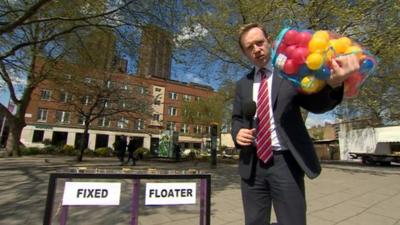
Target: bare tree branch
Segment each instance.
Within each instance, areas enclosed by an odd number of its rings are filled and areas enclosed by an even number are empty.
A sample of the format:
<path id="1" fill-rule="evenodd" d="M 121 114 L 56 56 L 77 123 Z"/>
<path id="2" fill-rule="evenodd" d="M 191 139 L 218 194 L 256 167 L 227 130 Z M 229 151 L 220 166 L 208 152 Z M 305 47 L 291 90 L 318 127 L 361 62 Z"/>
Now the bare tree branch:
<path id="1" fill-rule="evenodd" d="M 13 22 L 8 24 L 3 27 L 0 28 L 0 35 L 11 32 L 16 28 L 22 24 L 28 19 L 34 15 L 37 11 L 47 3 L 53 0 L 39 0 L 37 3 L 32 6 L 27 10 L 26 10 L 24 15 L 23 15 Z"/>

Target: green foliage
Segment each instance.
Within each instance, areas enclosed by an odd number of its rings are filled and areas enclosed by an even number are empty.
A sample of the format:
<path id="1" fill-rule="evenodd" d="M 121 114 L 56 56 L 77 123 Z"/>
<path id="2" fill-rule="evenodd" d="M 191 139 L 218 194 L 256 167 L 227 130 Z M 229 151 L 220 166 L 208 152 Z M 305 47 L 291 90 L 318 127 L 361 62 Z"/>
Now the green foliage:
<path id="1" fill-rule="evenodd" d="M 214 65 L 218 65 L 219 71 L 203 72 L 203 74 L 212 74 L 211 79 L 215 80 L 219 78 L 239 78 L 245 74 L 239 70 L 251 68 L 250 63 L 243 56 L 238 45 L 238 28 L 244 24 L 254 22 L 263 24 L 273 39 L 277 36 L 278 32 L 287 25 L 294 25 L 304 29 L 323 30 L 329 30 L 351 38 L 359 43 L 380 59 L 379 66 L 374 78 L 370 79 L 363 87 L 359 96 L 348 101 L 335 113 L 342 118 L 369 117 L 378 123 L 400 123 L 400 64 L 397 56 L 400 51 L 400 2 L 396 0 L 380 1 L 345 0 L 331 1 L 276 1 L 252 0 L 232 1 L 228 0 L 212 1 L 188 1 L 184 2 L 191 16 L 186 26 L 193 28 L 200 26 L 199 30 L 206 30 L 205 35 L 191 38 L 183 46 L 188 49 L 196 50 L 197 54 L 183 55 L 188 64 L 194 61 L 199 62 L 196 66 L 201 67 L 206 71 Z M 199 54 L 205 55 L 203 59 Z M 302 113 L 305 118 L 306 113 Z"/>
<path id="2" fill-rule="evenodd" d="M 47 139 L 49 138 L 45 139 L 41 142 L 46 146 L 52 145 L 50 144 L 52 143 L 51 139 Z"/>
<path id="3" fill-rule="evenodd" d="M 50 145 L 45 146 L 42 150 L 43 150 L 45 154 L 55 154 L 59 152 L 60 148 L 56 146 Z"/>
<path id="4" fill-rule="evenodd" d="M 76 148 L 75 150 L 74 146 L 68 145 L 64 145 L 62 148 L 60 153 L 64 155 L 71 156 L 75 155 L 76 153 Z"/>
<path id="5" fill-rule="evenodd" d="M 94 151 L 94 155 L 96 156 L 103 157 L 109 157 L 113 156 L 113 149 L 108 147 L 101 147 L 103 148 L 99 148 Z"/>
<path id="6" fill-rule="evenodd" d="M 134 153 L 135 157 L 139 159 L 143 159 L 151 157 L 150 156 L 150 150 L 146 148 L 142 147 L 141 147 L 137 149 L 136 150 Z"/>
<path id="7" fill-rule="evenodd" d="M 20 148 L 21 154 L 24 155 L 32 155 L 43 154 L 46 152 L 42 149 L 37 147 L 31 147 L 23 148 L 24 147 Z"/>

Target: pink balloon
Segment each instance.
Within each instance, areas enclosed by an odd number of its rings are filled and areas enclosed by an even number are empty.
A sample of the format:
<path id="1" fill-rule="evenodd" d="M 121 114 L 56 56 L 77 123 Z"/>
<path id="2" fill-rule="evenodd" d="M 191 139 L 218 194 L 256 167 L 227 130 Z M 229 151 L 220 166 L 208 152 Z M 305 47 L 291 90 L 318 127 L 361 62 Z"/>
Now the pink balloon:
<path id="1" fill-rule="evenodd" d="M 310 41 L 312 37 L 311 33 L 307 32 L 301 32 L 296 36 L 297 40 L 296 41 L 298 46 L 307 47 L 309 42 Z"/>
<path id="2" fill-rule="evenodd" d="M 294 62 L 298 64 L 302 64 L 305 63 L 307 57 L 309 53 L 309 52 L 308 48 L 302 47 L 297 47 L 292 53 L 292 58 Z"/>
<path id="3" fill-rule="evenodd" d="M 295 63 L 292 59 L 287 59 L 285 63 L 283 68 L 283 72 L 289 75 L 296 74 L 299 69 L 300 65 Z"/>
<path id="4" fill-rule="evenodd" d="M 293 54 L 296 49 L 296 46 L 295 45 L 291 45 L 289 46 L 285 49 L 284 53 L 286 56 L 287 57 L 290 59 L 293 57 Z"/>
<path id="5" fill-rule="evenodd" d="M 297 36 L 299 32 L 298 32 L 295 30 L 288 30 L 285 34 L 284 39 L 283 37 L 283 42 L 287 44 L 288 45 L 296 44 Z"/>

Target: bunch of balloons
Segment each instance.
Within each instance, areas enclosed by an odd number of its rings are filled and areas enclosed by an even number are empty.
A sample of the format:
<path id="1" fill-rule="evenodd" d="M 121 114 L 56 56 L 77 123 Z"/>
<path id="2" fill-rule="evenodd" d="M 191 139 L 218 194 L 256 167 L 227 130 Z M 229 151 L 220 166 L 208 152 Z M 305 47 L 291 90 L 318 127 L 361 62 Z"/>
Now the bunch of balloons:
<path id="1" fill-rule="evenodd" d="M 345 82 L 345 97 L 352 97 L 357 96 L 359 88 L 366 79 L 375 69 L 377 65 L 375 58 L 355 42 L 347 37 L 341 37 L 331 32 L 320 30 L 315 32 L 307 30 L 303 31 L 291 28 L 287 28 L 281 31 L 273 46 L 272 57 L 272 62 L 282 76 L 292 82 L 302 93 L 311 94 L 320 91 L 326 84 L 325 80 L 329 79 L 332 67 L 331 64 L 333 58 L 349 54 L 356 54 L 360 61 L 360 70 L 352 74 Z"/>

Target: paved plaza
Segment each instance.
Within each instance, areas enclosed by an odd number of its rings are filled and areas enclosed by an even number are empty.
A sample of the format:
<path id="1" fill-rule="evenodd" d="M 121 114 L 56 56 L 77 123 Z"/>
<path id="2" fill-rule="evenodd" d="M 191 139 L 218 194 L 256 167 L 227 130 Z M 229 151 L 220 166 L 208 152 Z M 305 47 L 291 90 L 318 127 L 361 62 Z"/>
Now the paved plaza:
<path id="1" fill-rule="evenodd" d="M 240 193 L 240 179 L 237 173 L 237 164 L 218 164 L 216 168 L 210 168 L 209 163 L 179 162 L 181 163 L 145 161 L 139 161 L 135 167 L 125 166 L 121 167 L 115 158 L 85 158 L 84 162 L 76 163 L 72 157 L 36 156 L 34 157 L 8 158 L 0 158 L 0 224 L 9 225 L 34 225 L 43 223 L 43 218 L 49 178 L 49 173 L 68 168 L 84 167 L 89 168 L 107 168 L 115 170 L 130 169 L 141 169 L 156 168 L 160 170 L 179 169 L 179 170 L 196 169 L 212 174 L 211 225 L 243 225 L 243 212 Z M 308 210 L 308 225 L 400 225 L 400 167 L 376 167 L 354 166 L 334 164 L 323 164 L 323 172 L 317 179 L 313 180 L 306 179 L 306 183 Z M 194 219 L 189 216 L 175 215 L 169 210 L 164 216 L 152 217 L 151 212 L 142 217 L 139 214 L 139 224 L 144 225 L 180 225 L 199 224 L 198 219 Z M 98 224 L 88 221 L 80 224 Z"/>

